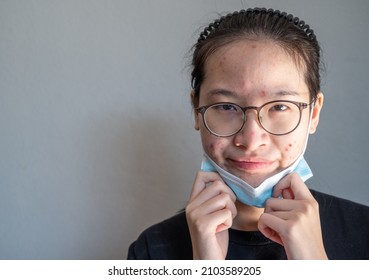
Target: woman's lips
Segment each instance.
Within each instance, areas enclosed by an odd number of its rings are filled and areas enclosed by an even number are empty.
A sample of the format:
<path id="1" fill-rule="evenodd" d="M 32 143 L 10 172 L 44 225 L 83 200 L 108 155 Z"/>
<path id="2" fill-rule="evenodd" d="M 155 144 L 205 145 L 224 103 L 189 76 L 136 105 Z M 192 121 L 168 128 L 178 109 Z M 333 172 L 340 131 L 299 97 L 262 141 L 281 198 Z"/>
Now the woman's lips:
<path id="1" fill-rule="evenodd" d="M 235 168 L 246 171 L 255 171 L 262 170 L 269 167 L 273 164 L 273 161 L 269 161 L 260 159 L 253 159 L 249 160 L 230 160 L 231 163 Z"/>

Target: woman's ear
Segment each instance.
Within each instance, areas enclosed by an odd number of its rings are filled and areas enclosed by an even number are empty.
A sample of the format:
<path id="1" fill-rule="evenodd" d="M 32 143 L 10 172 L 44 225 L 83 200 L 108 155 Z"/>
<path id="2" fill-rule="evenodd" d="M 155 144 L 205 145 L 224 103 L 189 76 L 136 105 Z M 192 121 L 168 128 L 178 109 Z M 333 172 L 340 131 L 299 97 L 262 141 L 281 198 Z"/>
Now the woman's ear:
<path id="1" fill-rule="evenodd" d="M 319 123 L 319 119 L 321 110 L 323 106 L 324 100 L 324 96 L 322 92 L 319 92 L 315 101 L 313 109 L 311 122 L 310 126 L 310 130 L 309 132 L 310 134 L 314 134 L 316 130 Z"/>
<path id="2" fill-rule="evenodd" d="M 198 124 L 200 124 L 199 115 L 196 111 L 196 106 L 195 108 L 196 104 L 195 97 L 195 92 L 192 90 L 190 94 L 191 99 L 191 103 L 193 107 L 194 117 L 194 122 L 195 120 L 194 127 L 197 131 L 198 130 L 200 129 L 200 125 Z"/>

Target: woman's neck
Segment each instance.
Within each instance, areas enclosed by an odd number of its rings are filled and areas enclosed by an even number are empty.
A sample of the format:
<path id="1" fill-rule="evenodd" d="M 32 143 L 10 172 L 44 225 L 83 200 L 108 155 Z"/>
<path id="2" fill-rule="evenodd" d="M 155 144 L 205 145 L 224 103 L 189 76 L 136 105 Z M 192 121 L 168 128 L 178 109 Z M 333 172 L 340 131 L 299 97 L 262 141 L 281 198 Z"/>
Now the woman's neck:
<path id="1" fill-rule="evenodd" d="M 260 217 L 263 212 L 264 212 L 264 208 L 258 208 L 240 203 L 239 201 L 236 201 L 237 215 L 233 221 L 232 229 L 233 228 L 234 229 L 246 231 L 258 231 L 257 225 Z"/>

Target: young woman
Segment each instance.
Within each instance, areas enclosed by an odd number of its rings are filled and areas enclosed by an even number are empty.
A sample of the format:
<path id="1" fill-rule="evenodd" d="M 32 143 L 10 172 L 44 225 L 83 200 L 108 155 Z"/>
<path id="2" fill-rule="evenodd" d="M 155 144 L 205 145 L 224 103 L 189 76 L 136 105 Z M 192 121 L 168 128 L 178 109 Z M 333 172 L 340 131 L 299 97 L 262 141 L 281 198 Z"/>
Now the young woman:
<path id="1" fill-rule="evenodd" d="M 256 8 L 236 12 L 220 18 L 205 28 L 194 47 L 192 79 L 193 87 L 191 97 L 195 115 L 195 128 L 200 132 L 204 153 L 202 167 L 195 177 L 191 195 L 185 211 L 144 231 L 129 248 L 128 259 L 369 259 L 369 207 L 338 198 L 309 189 L 304 182 L 312 174 L 303 156 L 309 135 L 316 131 L 324 99 L 320 89 L 320 48 L 313 31 L 302 21 L 290 15 L 276 11 Z"/>

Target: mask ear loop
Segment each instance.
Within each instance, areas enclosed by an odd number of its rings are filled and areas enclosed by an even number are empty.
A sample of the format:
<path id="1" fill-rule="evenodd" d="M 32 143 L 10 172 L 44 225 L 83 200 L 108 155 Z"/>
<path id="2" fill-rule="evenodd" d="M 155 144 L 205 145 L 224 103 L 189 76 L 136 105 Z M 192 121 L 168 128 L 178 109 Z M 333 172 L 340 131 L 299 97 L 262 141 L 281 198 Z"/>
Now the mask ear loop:
<path id="1" fill-rule="evenodd" d="M 306 136 L 306 138 L 303 151 L 302 152 L 298 158 L 298 160 L 300 160 L 304 154 L 306 150 L 308 142 L 309 134 L 311 126 L 313 112 L 315 105 L 315 101 L 313 101 L 310 105 L 310 109 L 309 120 Z"/>

